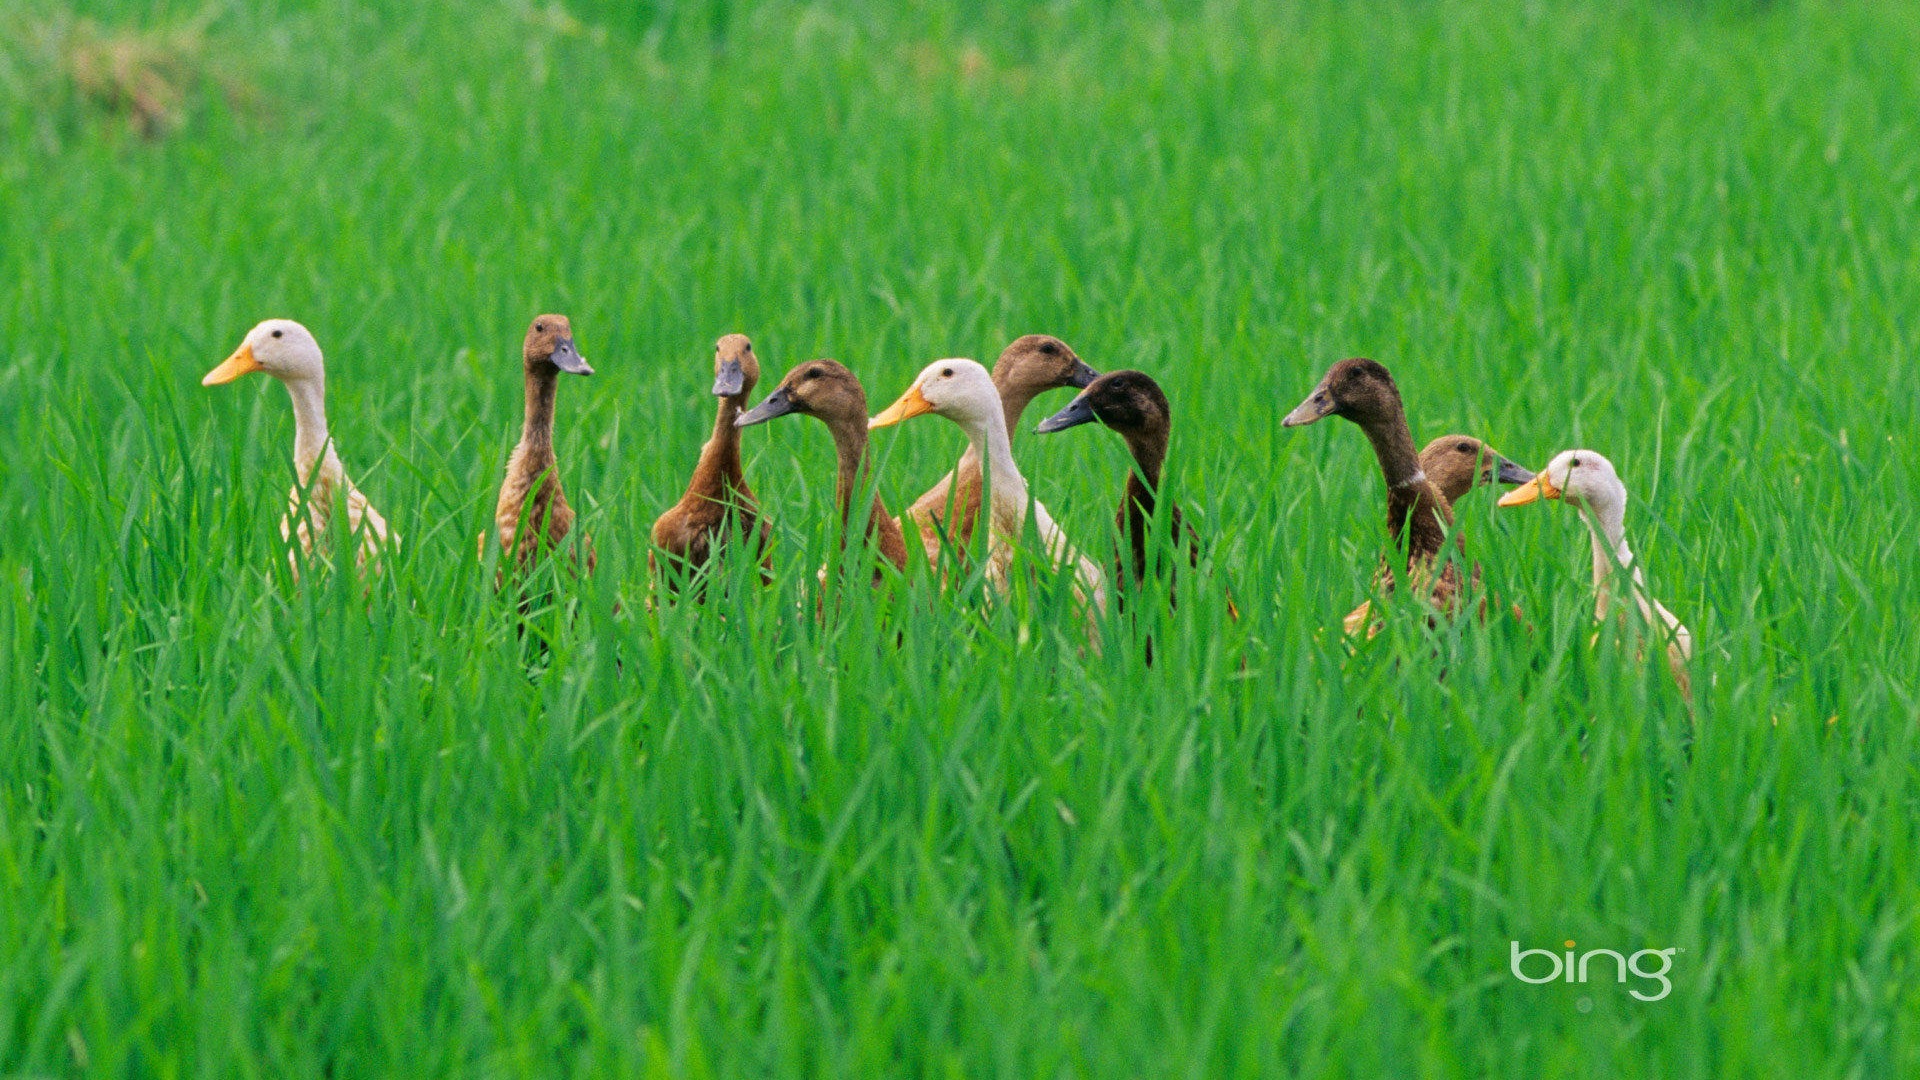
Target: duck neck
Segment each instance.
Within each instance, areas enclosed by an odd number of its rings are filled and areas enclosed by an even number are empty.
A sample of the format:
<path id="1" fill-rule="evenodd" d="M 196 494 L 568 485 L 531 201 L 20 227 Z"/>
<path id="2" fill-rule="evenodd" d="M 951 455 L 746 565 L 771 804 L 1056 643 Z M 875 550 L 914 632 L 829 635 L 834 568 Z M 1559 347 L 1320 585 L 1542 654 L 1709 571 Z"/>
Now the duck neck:
<path id="1" fill-rule="evenodd" d="M 1445 543 L 1446 528 L 1452 521 L 1450 509 L 1422 469 L 1403 412 L 1397 409 L 1391 415 L 1363 427 L 1374 449 L 1387 487 L 1388 521 L 1389 533 L 1396 545 L 1406 543 L 1409 566 L 1436 555 Z"/>
<path id="2" fill-rule="evenodd" d="M 521 444 L 527 453 L 523 460 L 543 469 L 551 463 L 553 426 L 557 381 L 557 370 L 545 365 L 528 369 L 525 376 L 525 414 Z"/>
<path id="3" fill-rule="evenodd" d="M 992 499 L 1011 500 L 1023 506 L 1027 499 L 1026 485 L 1012 458 L 1005 417 L 1002 413 L 989 412 L 984 419 L 969 422 L 966 426 L 972 452 L 983 464 L 983 471 Z"/>
<path id="4" fill-rule="evenodd" d="M 868 440 L 868 432 L 863 415 L 829 421 L 829 426 L 835 445 L 837 460 L 836 505 L 846 529 L 843 533 L 843 546 L 846 533 L 851 531 L 854 500 L 862 483 L 862 473 Z"/>
<path id="5" fill-rule="evenodd" d="M 1617 569 L 1627 569 L 1637 581 L 1640 572 L 1634 563 L 1634 557 L 1624 537 L 1624 504 L 1610 502 L 1597 505 L 1590 502 L 1581 504 L 1582 515 L 1588 525 L 1591 543 L 1593 572 L 1598 617 L 1605 618 L 1613 597 L 1613 575 Z"/>
<path id="6" fill-rule="evenodd" d="M 733 422 L 741 411 L 747 394 L 744 389 L 740 395 L 720 398 L 713 432 L 703 451 L 694 482 L 699 486 L 703 481 L 712 484 L 723 484 L 730 489 L 738 486 L 743 477 L 740 459 L 740 434 Z"/>
<path id="7" fill-rule="evenodd" d="M 1164 425 L 1154 425 L 1142 429 L 1125 431 L 1123 435 L 1135 464 L 1135 473 L 1148 493 L 1147 507 L 1151 508 L 1152 493 L 1157 491 L 1161 483 L 1162 470 L 1168 447 L 1169 433 Z"/>
<path id="8" fill-rule="evenodd" d="M 310 482 L 316 466 L 337 459 L 330 443 L 327 420 L 324 409 L 324 379 L 321 375 L 285 382 L 291 398 L 295 424 L 294 458 L 297 472 L 302 482 Z"/>

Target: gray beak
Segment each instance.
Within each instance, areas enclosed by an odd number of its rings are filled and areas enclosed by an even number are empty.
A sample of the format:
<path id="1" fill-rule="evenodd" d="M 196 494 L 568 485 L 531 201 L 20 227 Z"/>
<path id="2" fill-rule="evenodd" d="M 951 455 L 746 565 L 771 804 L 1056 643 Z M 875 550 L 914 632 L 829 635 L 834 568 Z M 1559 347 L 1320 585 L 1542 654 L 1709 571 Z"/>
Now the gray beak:
<path id="1" fill-rule="evenodd" d="M 1333 396 L 1324 379 L 1307 398 L 1281 421 L 1285 427 L 1301 426 L 1312 423 L 1329 415 L 1336 411 Z"/>
<path id="2" fill-rule="evenodd" d="M 1076 359 L 1068 377 L 1068 385 L 1078 389 L 1084 389 L 1098 377 L 1098 372 L 1083 361 Z"/>
<path id="3" fill-rule="evenodd" d="M 784 387 L 777 389 L 754 408 L 736 417 L 733 424 L 737 428 L 742 428 L 764 422 L 796 411 L 796 407 Z"/>
<path id="4" fill-rule="evenodd" d="M 1055 432 L 1097 420 L 1096 416 L 1088 400 L 1083 395 L 1077 397 L 1066 406 L 1040 423 L 1036 430 L 1040 433 L 1048 433 Z"/>
<path id="5" fill-rule="evenodd" d="M 1534 473 L 1500 456 L 1496 475 L 1499 483 L 1511 485 L 1520 485 L 1531 481 L 1536 477 Z"/>
<path id="6" fill-rule="evenodd" d="M 549 359 L 554 366 L 564 372 L 580 375 L 593 375 L 593 370 L 577 350 L 574 341 L 569 337 L 558 340 Z"/>
<path id="7" fill-rule="evenodd" d="M 744 388 L 745 382 L 744 368 L 738 359 L 730 359 L 723 362 L 717 372 L 712 392 L 715 397 L 730 397 L 740 394 Z"/>

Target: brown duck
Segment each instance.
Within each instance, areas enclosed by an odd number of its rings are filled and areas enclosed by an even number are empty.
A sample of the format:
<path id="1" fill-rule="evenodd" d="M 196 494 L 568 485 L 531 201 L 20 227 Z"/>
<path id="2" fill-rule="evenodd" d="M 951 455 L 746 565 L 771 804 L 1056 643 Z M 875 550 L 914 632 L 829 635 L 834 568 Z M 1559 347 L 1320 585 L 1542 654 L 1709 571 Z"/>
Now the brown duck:
<path id="1" fill-rule="evenodd" d="M 739 430 L 734 425 L 761 373 L 748 336 L 735 333 L 721 337 L 716 343 L 714 396 L 720 399 L 713 432 L 703 449 L 686 492 L 678 502 L 658 518 L 652 528 L 652 542 L 666 557 L 669 568 L 679 574 L 704 568 L 717 548 L 736 531 L 760 553 L 765 553 L 770 529 L 761 518 L 742 471 Z M 763 566 L 770 565 L 770 555 L 762 554 Z"/>
<path id="2" fill-rule="evenodd" d="M 1283 426 L 1301 426 L 1335 414 L 1359 425 L 1373 446 L 1387 489 L 1388 531 L 1396 546 L 1405 545 L 1405 562 L 1382 584 L 1389 592 L 1402 574 L 1442 612 L 1453 613 L 1461 600 L 1463 585 L 1457 560 L 1448 560 L 1436 571 L 1435 565 L 1453 522 L 1451 504 L 1425 471 L 1415 450 L 1399 391 L 1386 367 L 1368 359 L 1352 358 L 1334 364 L 1311 394 L 1283 420 Z"/>
<path id="3" fill-rule="evenodd" d="M 757 406 L 732 420 L 739 429 L 791 413 L 815 416 L 826 425 L 834 441 L 837 458 L 836 503 L 842 524 L 840 546 L 844 549 L 854 528 L 853 501 L 867 480 L 866 455 L 868 440 L 867 402 L 863 386 L 851 371 L 833 359 L 818 359 L 802 364 L 787 373 L 777 388 Z M 888 514 L 880 495 L 875 491 L 864 527 L 865 535 L 876 544 L 883 559 L 904 572 L 907 559 L 905 541 L 898 522 Z M 875 583 L 884 580 L 884 573 L 876 566 Z"/>
<path id="4" fill-rule="evenodd" d="M 1098 376 L 1066 406 L 1042 422 L 1036 430 L 1047 434 L 1097 420 L 1122 436 L 1134 461 L 1134 469 L 1129 472 L 1115 523 L 1126 547 L 1116 559 L 1116 580 L 1138 586 L 1148 577 L 1150 536 L 1170 433 L 1170 406 L 1158 383 L 1145 373 L 1125 369 Z M 1177 506 L 1170 503 L 1165 509 L 1165 533 L 1186 548 L 1188 566 L 1198 566 L 1200 555 L 1199 537 L 1183 519 Z M 1231 601 L 1227 602 L 1230 616 L 1238 617 Z M 1119 591 L 1124 604 L 1125 589 Z"/>
<path id="5" fill-rule="evenodd" d="M 496 506 L 497 537 L 504 552 L 510 553 L 520 570 L 530 565 L 542 550 L 556 549 L 569 535 L 576 516 L 564 497 L 553 446 L 553 425 L 558 376 L 562 372 L 586 376 L 594 372 L 576 348 L 568 317 L 557 314 L 543 314 L 531 321 L 524 340 L 525 417 L 520 441 L 512 452 Z M 593 554 L 588 543 L 588 568 L 593 567 Z"/>
<path id="6" fill-rule="evenodd" d="M 991 379 L 1000 398 L 1008 434 L 1016 430 L 1026 407 L 1039 394 L 1058 387 L 1086 388 L 1098 374 L 1063 341 L 1049 335 L 1031 334 L 1020 337 L 1005 348 L 991 369 Z M 944 545 L 949 542 L 957 552 L 967 551 L 981 507 L 982 472 L 979 454 L 971 443 L 953 470 L 912 504 L 902 522 L 910 519 L 916 527 L 929 562 L 937 562 Z"/>

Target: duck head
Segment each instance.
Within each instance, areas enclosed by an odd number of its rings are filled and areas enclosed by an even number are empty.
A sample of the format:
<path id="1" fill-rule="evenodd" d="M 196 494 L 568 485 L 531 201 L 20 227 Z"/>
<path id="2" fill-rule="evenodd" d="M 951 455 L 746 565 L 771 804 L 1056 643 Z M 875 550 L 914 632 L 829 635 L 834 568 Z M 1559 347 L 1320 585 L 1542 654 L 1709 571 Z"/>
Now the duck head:
<path id="1" fill-rule="evenodd" d="M 936 361 L 925 368 L 902 396 L 884 411 L 870 420 L 869 428 L 887 427 L 917 415 L 933 412 L 965 425 L 985 425 L 1002 410 L 1000 400 L 991 377 L 985 368 L 974 360 L 956 358 Z"/>
<path id="2" fill-rule="evenodd" d="M 1305 425 L 1332 415 L 1341 416 L 1363 426 L 1375 421 L 1388 419 L 1401 408 L 1397 386 L 1386 367 L 1370 359 L 1352 358 L 1335 363 L 1308 397 L 1284 418 L 1283 425 L 1289 427 Z"/>
<path id="3" fill-rule="evenodd" d="M 744 399 L 760 378 L 760 369 L 749 338 L 745 334 L 733 333 L 719 338 L 716 344 L 715 367 L 715 380 L 712 392 L 715 397 Z"/>
<path id="4" fill-rule="evenodd" d="M 1120 370 L 1098 376 L 1067 405 L 1038 425 L 1037 432 L 1049 433 L 1096 421 L 1125 435 L 1166 428 L 1170 422 L 1170 409 L 1163 391 L 1151 377 L 1134 370 Z"/>
<path id="5" fill-rule="evenodd" d="M 568 317 L 557 314 L 544 314 L 536 317 L 530 324 L 523 344 L 523 358 L 526 368 L 530 371 L 549 366 L 563 372 L 581 375 L 593 375 L 593 370 L 576 349 Z"/>
<path id="6" fill-rule="evenodd" d="M 1611 462 L 1602 455 L 1586 449 L 1562 451 L 1533 479 L 1503 496 L 1498 505 L 1504 507 L 1528 504 L 1542 498 L 1562 500 L 1572 505 L 1591 508 L 1597 511 L 1624 510 L 1627 494 Z"/>
<path id="7" fill-rule="evenodd" d="M 213 386 L 230 382 L 248 373 L 261 372 L 286 382 L 314 381 L 324 379 L 323 357 L 314 337 L 303 325 L 288 319 L 270 319 L 260 323 L 250 330 L 241 344 L 227 359 L 203 377 L 202 386 Z"/>
<path id="8" fill-rule="evenodd" d="M 1420 453 L 1421 468 L 1450 504 L 1460 502 L 1476 485 L 1496 483 L 1510 485 L 1523 484 L 1533 480 L 1535 474 L 1511 461 L 1477 438 L 1458 434 L 1443 436 L 1430 442 Z"/>
<path id="9" fill-rule="evenodd" d="M 734 425 L 742 428 L 792 413 L 815 416 L 831 423 L 838 421 L 864 421 L 866 417 L 866 396 L 858 378 L 843 365 L 833 359 L 816 359 L 798 366 L 787 373 L 777 388 L 757 406 L 735 418 Z"/>
<path id="10" fill-rule="evenodd" d="M 1096 378 L 1097 372 L 1078 357 L 1064 341 L 1048 335 L 1030 334 L 1018 338 L 1003 351 L 993 366 L 992 379 L 1001 395 L 1020 394 L 1028 398 L 1050 389 L 1061 387 L 1085 388 Z"/>

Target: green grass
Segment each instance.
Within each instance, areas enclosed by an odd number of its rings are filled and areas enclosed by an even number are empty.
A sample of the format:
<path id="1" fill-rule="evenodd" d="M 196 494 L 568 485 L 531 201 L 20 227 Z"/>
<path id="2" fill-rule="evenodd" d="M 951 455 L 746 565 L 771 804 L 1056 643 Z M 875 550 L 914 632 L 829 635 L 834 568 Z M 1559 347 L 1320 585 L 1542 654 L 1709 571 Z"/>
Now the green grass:
<path id="1" fill-rule="evenodd" d="M 0 70 L 0 854 L 0 1075 L 1448 1075 L 1887 1076 L 1920 1072 L 1920 598 L 1915 587 L 1920 28 L 1903 3 L 1166 4 L 1125 16 L 1073 0 L 1041 7 L 507 4 L 450 14 L 337 3 L 91 4 L 96 34 L 190 28 L 201 71 L 163 137 L 146 138 L 62 73 L 74 17 L 47 0 L 22 0 Z M 748 472 L 776 526 L 778 586 L 647 612 L 645 530 L 679 493 L 709 426 L 712 339 L 742 329 L 772 369 L 831 354 L 861 374 L 877 410 L 935 356 L 991 356 L 1020 332 L 1057 332 L 1094 365 L 1155 373 L 1176 409 L 1169 486 L 1214 546 L 1174 613 L 1108 623 L 1101 655 L 1085 649 L 1056 590 L 988 610 L 917 585 L 817 623 L 808 586 L 832 547 L 830 444 L 812 420 L 749 430 Z M 1628 528 L 1659 596 L 1693 627 L 1702 652 L 1691 719 L 1659 665 L 1612 631 L 1591 643 L 1585 532 L 1565 508 L 1460 512 L 1488 584 L 1530 618 L 1429 629 L 1407 608 L 1355 656 L 1337 644 L 1339 617 L 1363 596 L 1380 541 L 1380 481 L 1352 426 L 1278 427 L 1333 359 L 1375 356 L 1397 373 L 1419 439 L 1464 429 L 1533 467 L 1573 444 L 1609 454 L 1632 490 Z M 560 463 L 600 563 L 524 636 L 472 553 L 520 422 L 519 336 L 541 310 L 568 312 L 596 375 L 561 387 Z M 308 323 L 328 352 L 330 417 L 348 468 L 406 541 L 372 588 L 344 573 L 286 582 L 276 523 L 291 475 L 286 394 L 265 379 L 197 386 L 256 320 L 280 314 Z M 1125 465 L 1118 439 L 1095 429 L 1015 440 L 1033 487 L 1085 547 L 1103 550 Z M 1508 947 L 1676 948 L 1670 997 L 1644 1004 L 1613 984 L 1526 986 L 1508 975 Z M 931 417 L 876 436 L 883 493 L 898 507 L 959 454 L 958 432 Z"/>

